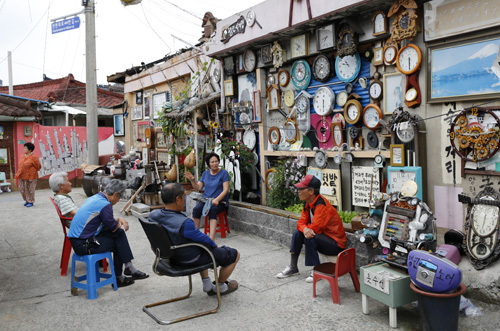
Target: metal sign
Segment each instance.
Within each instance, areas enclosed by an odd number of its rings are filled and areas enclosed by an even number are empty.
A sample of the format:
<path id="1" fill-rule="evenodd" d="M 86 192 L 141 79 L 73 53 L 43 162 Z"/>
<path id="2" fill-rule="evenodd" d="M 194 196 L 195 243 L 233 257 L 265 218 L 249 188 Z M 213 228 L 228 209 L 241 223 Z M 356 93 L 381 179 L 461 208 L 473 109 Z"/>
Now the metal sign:
<path id="1" fill-rule="evenodd" d="M 80 18 L 76 16 L 71 18 L 60 21 L 53 22 L 51 26 L 52 26 L 52 34 L 74 29 L 79 28 L 80 24 Z"/>

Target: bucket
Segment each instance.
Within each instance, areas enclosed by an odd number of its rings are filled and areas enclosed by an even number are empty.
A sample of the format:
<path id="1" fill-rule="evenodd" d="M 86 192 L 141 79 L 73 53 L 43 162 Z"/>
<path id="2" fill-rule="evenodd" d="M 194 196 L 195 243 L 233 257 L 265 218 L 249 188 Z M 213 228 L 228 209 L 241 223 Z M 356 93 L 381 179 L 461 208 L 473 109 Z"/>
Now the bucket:
<path id="1" fill-rule="evenodd" d="M 412 283 L 410 283 L 411 289 L 417 294 L 418 302 L 418 309 L 422 320 L 422 324 L 425 330 L 430 331 L 456 331 L 458 328 L 458 323 L 460 300 L 461 295 L 467 290 L 463 283 L 454 291 L 450 293 L 435 293 L 421 290 Z"/>

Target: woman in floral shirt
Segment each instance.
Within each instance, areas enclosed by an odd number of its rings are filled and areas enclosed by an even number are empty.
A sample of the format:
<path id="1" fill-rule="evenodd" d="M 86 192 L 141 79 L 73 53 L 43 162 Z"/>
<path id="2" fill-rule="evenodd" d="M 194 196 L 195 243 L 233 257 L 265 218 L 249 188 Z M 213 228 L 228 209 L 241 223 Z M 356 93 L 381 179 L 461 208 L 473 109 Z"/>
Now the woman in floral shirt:
<path id="1" fill-rule="evenodd" d="M 28 207 L 32 207 L 35 201 L 35 193 L 36 185 L 38 177 L 38 171 L 42 168 L 38 157 L 33 154 L 35 148 L 34 144 L 29 142 L 24 144 L 24 155 L 22 156 L 18 166 L 18 170 L 15 176 L 16 179 L 19 179 L 19 184 L 18 186 L 21 193 L 24 201 L 25 201 L 24 206 Z"/>

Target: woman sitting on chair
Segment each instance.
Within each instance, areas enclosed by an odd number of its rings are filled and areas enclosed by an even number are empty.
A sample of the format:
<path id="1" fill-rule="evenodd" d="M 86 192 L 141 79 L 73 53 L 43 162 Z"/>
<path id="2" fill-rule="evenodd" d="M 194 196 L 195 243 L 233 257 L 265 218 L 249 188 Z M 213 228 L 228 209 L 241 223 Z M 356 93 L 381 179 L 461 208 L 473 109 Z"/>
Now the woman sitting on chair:
<path id="1" fill-rule="evenodd" d="M 230 178 L 228 173 L 226 170 L 219 168 L 220 158 L 218 154 L 211 152 L 206 158 L 206 163 L 209 168 L 209 170 L 204 171 L 199 181 L 197 181 L 191 173 L 186 171 L 185 176 L 191 183 L 195 190 L 199 191 L 205 188 L 202 198 L 212 198 L 212 204 L 208 214 L 210 222 L 210 238 L 214 241 L 218 214 L 227 208 L 229 199 L 228 195 L 229 189 L 229 182 Z M 197 228 L 199 228 L 203 209 L 205 204 L 199 201 L 193 210 L 193 220 Z"/>

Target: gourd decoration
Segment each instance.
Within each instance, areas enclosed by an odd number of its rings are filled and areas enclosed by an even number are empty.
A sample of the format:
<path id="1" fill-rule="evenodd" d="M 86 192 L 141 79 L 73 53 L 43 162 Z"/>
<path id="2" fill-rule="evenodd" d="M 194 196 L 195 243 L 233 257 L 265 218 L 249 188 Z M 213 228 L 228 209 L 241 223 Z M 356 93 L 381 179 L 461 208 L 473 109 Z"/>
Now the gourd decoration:
<path id="1" fill-rule="evenodd" d="M 185 159 L 184 162 L 184 164 L 185 168 L 189 169 L 193 168 L 196 164 L 196 158 L 194 150 L 192 150 Z"/>
<path id="2" fill-rule="evenodd" d="M 177 165 L 175 164 L 173 164 L 172 168 L 168 171 L 167 176 L 168 180 L 171 182 L 176 182 L 177 180 Z"/>

